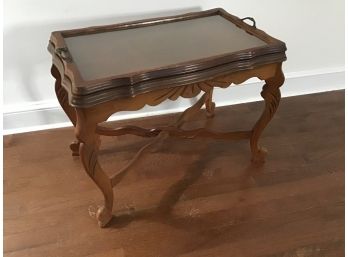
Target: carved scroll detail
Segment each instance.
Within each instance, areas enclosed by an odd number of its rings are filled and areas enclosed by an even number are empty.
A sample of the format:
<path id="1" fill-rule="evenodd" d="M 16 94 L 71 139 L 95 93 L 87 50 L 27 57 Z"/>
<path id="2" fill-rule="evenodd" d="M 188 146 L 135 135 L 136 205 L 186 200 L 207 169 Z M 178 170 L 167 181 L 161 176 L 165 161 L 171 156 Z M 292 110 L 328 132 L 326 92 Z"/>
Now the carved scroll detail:
<path id="1" fill-rule="evenodd" d="M 163 91 L 165 92 L 152 100 L 157 103 L 166 100 L 166 99 L 175 100 L 179 97 L 187 98 L 191 98 L 198 95 L 201 91 L 206 92 L 212 92 L 214 87 L 226 88 L 232 84 L 239 84 L 243 82 L 248 78 L 243 76 L 239 76 L 239 72 L 228 75 L 222 76 L 206 81 L 190 84 L 183 86 L 176 87 L 164 90 Z"/>
<path id="2" fill-rule="evenodd" d="M 114 113 L 121 111 L 134 111 L 142 109 L 146 105 L 155 106 L 161 103 L 167 99 L 174 100 L 179 97 L 190 98 L 197 96 L 201 91 L 212 93 L 213 88 L 216 87 L 226 88 L 233 84 L 239 84 L 252 77 L 257 77 L 262 80 L 269 78 L 274 76 L 277 64 L 271 64 L 250 70 L 246 70 L 225 75 L 201 82 L 197 83 L 194 83 L 182 86 L 178 85 L 177 87 L 162 89 L 138 95 L 133 98 L 124 98 L 113 101 L 106 102 L 89 108 L 89 115 L 94 117 L 99 122 L 106 120 Z M 211 113 L 215 106 L 208 98 L 207 105 L 207 111 Z"/>

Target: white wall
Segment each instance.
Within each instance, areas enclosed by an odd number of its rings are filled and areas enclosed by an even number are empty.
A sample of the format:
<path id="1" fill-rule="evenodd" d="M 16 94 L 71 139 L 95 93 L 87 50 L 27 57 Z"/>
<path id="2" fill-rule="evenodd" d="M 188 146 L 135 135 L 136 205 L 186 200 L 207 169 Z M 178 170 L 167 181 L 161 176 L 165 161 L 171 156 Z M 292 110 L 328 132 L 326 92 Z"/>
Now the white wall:
<path id="1" fill-rule="evenodd" d="M 308 0 L 304 1 L 296 0 L 246 0 L 242 1 L 232 0 L 173 1 L 161 0 L 134 1 L 88 0 L 58 1 L 36 0 L 27 1 L 19 0 L 4 0 L 4 72 L 4 125 L 5 133 L 35 129 L 55 126 L 59 123 L 67 121 L 55 98 L 54 89 L 54 82 L 50 75 L 51 58 L 46 49 L 47 44 L 51 31 L 120 22 L 142 18 L 174 14 L 220 7 L 240 17 L 251 16 L 257 20 L 257 26 L 272 35 L 286 42 L 288 49 L 287 53 L 288 59 L 284 66 L 284 71 L 288 79 L 282 89 L 285 96 L 338 89 L 344 87 L 344 0 Z M 260 87 L 255 87 L 256 80 L 251 80 L 251 84 L 241 87 L 231 87 L 226 91 L 217 90 L 216 95 L 218 105 L 229 104 L 258 100 Z M 145 109 L 138 115 L 148 115 L 150 110 L 159 113 L 176 111 L 188 105 L 189 99 L 177 102 L 167 102 L 159 107 Z"/>

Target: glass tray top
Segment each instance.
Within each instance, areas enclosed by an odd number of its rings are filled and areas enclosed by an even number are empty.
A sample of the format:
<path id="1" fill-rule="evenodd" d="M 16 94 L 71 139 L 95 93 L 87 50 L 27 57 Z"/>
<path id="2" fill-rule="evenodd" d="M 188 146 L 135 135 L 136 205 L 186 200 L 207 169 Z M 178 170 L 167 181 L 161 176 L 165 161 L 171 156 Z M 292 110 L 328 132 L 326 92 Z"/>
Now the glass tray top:
<path id="1" fill-rule="evenodd" d="M 118 30 L 98 33 L 65 37 L 65 41 L 74 62 L 84 80 L 90 80 L 113 76 L 118 76 L 151 70 L 166 66 L 171 66 L 182 63 L 241 51 L 257 47 L 267 46 L 267 43 L 255 36 L 249 34 L 244 30 L 238 27 L 230 21 L 219 15 L 213 15 L 211 16 L 135 28 Z"/>

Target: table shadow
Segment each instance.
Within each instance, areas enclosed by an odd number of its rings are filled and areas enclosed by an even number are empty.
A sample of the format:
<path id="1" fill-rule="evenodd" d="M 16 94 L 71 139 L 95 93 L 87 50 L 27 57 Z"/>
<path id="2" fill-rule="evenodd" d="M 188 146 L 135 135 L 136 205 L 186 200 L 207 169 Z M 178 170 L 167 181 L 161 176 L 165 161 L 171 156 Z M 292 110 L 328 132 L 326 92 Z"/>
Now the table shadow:
<path id="1" fill-rule="evenodd" d="M 195 226 L 199 223 L 199 219 L 197 216 L 197 222 L 186 222 L 185 219 L 195 219 L 195 217 L 176 217 L 172 212 L 173 209 L 188 188 L 192 185 L 201 177 L 209 163 L 216 158 L 217 154 L 214 150 L 213 144 L 216 142 L 211 142 L 211 144 L 207 144 L 201 155 L 205 157 L 197 160 L 193 163 L 190 166 L 182 177 L 166 190 L 159 202 L 157 206 L 141 209 L 130 208 L 126 211 L 115 213 L 112 219 L 108 225 L 111 228 L 121 228 L 125 227 L 133 221 L 146 220 L 163 223 L 179 228 L 186 229 L 188 224 Z M 250 162 L 244 170 L 238 180 L 237 190 L 242 194 L 238 197 L 244 201 L 247 199 L 248 190 L 242 190 L 248 187 L 254 176 L 261 173 L 264 165 Z"/>

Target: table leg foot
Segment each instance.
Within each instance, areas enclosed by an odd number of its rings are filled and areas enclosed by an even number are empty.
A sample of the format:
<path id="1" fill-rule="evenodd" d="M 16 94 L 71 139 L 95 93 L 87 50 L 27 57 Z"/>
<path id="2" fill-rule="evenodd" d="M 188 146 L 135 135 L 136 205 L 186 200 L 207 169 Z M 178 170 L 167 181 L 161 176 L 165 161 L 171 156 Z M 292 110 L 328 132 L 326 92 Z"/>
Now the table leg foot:
<path id="1" fill-rule="evenodd" d="M 70 148 L 72 152 L 72 156 L 79 156 L 79 152 L 80 142 L 77 140 L 73 141 L 70 145 Z"/>
<path id="2" fill-rule="evenodd" d="M 113 216 L 112 213 L 112 211 L 108 209 L 104 206 L 103 206 L 98 209 L 96 216 L 98 223 L 98 225 L 102 228 L 106 227 L 111 220 Z"/>
<path id="3" fill-rule="evenodd" d="M 98 151 L 99 145 L 97 140 L 92 141 L 86 141 L 86 143 L 81 142 L 80 147 L 80 157 L 86 171 L 89 176 L 95 183 L 98 187 L 102 193 L 104 197 L 104 205 L 98 209 L 96 217 L 100 227 L 104 227 L 108 224 L 112 217 L 113 202 L 113 198 L 114 198 L 111 179 L 109 178 L 101 167 L 98 160 Z"/>
<path id="4" fill-rule="evenodd" d="M 250 146 L 252 154 L 252 160 L 255 161 L 263 162 L 267 152 L 265 148 L 260 147 L 258 142 L 261 135 L 263 131 L 270 121 L 274 115 L 278 107 L 280 100 L 281 96 L 280 89 L 279 89 L 284 82 L 284 76 L 281 67 L 280 63 L 275 74 L 273 78 L 267 79 L 262 91 L 261 94 L 265 101 L 265 107 L 263 112 L 261 116 L 253 128 L 252 133 L 250 139 Z"/>
<path id="5" fill-rule="evenodd" d="M 265 157 L 266 157 L 268 152 L 266 148 L 262 147 L 260 147 L 257 152 L 253 153 L 252 156 L 252 162 L 257 163 L 264 163 L 265 161 Z"/>

